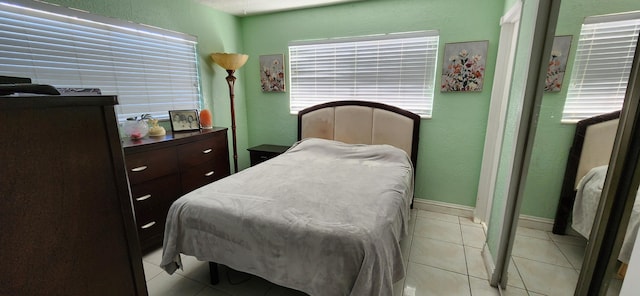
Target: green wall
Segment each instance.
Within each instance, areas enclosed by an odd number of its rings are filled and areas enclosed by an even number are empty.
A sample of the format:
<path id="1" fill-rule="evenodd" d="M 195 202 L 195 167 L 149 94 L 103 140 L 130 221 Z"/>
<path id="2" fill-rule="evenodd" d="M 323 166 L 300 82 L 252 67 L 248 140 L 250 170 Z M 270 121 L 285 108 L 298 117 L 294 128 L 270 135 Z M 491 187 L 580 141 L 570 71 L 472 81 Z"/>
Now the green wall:
<path id="1" fill-rule="evenodd" d="M 519 0 L 504 0 L 503 13 L 503 15 L 507 13 L 512 7 L 514 7 L 518 1 Z"/>
<path id="2" fill-rule="evenodd" d="M 95 14 L 146 24 L 197 36 L 202 90 L 206 107 L 212 109 L 215 125 L 230 127 L 230 119 L 228 89 L 224 79 L 226 72 L 210 62 L 209 54 L 213 52 L 242 52 L 251 55 L 247 64 L 236 72 L 236 108 L 239 161 L 241 169 L 249 166 L 249 156 L 245 148 L 264 143 L 291 145 L 296 139 L 296 117 L 288 112 L 288 93 L 261 93 L 258 68 L 258 56 L 264 54 L 287 53 L 288 41 L 322 38 L 437 29 L 440 33 L 440 50 L 437 73 L 441 73 L 442 53 L 445 43 L 466 41 L 489 40 L 489 46 L 483 91 L 470 93 L 435 93 L 433 118 L 422 120 L 416 188 L 416 197 L 469 206 L 475 204 L 491 88 L 499 34 L 499 20 L 503 6 L 502 2 L 482 3 L 470 0 L 449 1 L 395 0 L 378 0 L 240 18 L 223 13 L 191 0 L 122 0 L 102 1 L 80 0 L 51 0 L 52 3 L 88 11 Z M 469 11 L 475 12 L 473 26 L 469 26 L 469 19 L 459 19 Z M 448 13 L 452 7 L 464 7 L 461 11 Z"/>
<path id="3" fill-rule="evenodd" d="M 491 89 L 499 35 L 499 19 L 515 1 L 433 0 L 387 0 L 365 1 L 334 6 L 238 18 L 218 11 L 192 0 L 120 0 L 102 1 L 80 0 L 51 0 L 52 3 L 84 10 L 101 15 L 146 24 L 197 36 L 202 90 L 206 107 L 212 109 L 215 125 L 229 127 L 230 119 L 228 89 L 225 80 L 226 72 L 211 62 L 209 54 L 215 52 L 245 52 L 251 57 L 245 66 L 236 72 L 236 117 L 240 169 L 249 167 L 249 156 L 245 148 L 265 143 L 290 145 L 296 140 L 296 117 L 288 112 L 288 93 L 264 93 L 260 91 L 258 55 L 281 53 L 287 55 L 287 42 L 297 40 L 436 29 L 441 33 L 436 83 L 440 82 L 444 43 L 466 41 L 489 40 L 484 91 L 471 93 L 435 93 L 433 118 L 422 120 L 416 187 L 416 197 L 474 207 L 480 170 Z M 599 0 L 563 0 L 561 8 L 557 35 L 574 35 L 564 88 L 558 93 L 549 93 L 544 96 L 533 154 L 521 214 L 553 219 L 558 199 L 567 156 L 575 125 L 559 123 L 581 22 L 585 16 L 635 10 L 640 10 L 640 2 L 633 0 L 613 0 L 604 5 Z M 507 171 L 502 171 L 498 181 L 500 186 L 504 186 Z M 452 7 L 465 7 L 458 11 Z"/>
<path id="4" fill-rule="evenodd" d="M 251 58 L 243 69 L 246 81 L 247 113 L 249 120 L 249 145 L 257 145 L 265 143 L 289 145 L 295 142 L 297 134 L 297 118 L 289 113 L 288 93 L 262 93 L 260 88 L 258 56 L 268 54 L 285 54 L 285 60 L 288 53 L 288 41 L 436 29 L 440 34 L 440 44 L 436 84 L 440 83 L 442 55 L 445 43 L 466 41 L 489 40 L 489 47 L 484 88 L 481 92 L 465 93 L 435 93 L 433 118 L 422 120 L 416 179 L 416 197 L 469 206 L 473 206 L 475 202 L 484 142 L 485 133 L 499 34 L 499 21 L 503 8 L 502 1 L 403 0 L 405 1 L 381 0 L 359 2 L 328 7 L 245 17 L 241 18 L 244 48 Z"/>
<path id="5" fill-rule="evenodd" d="M 48 2 L 64 6 L 83 10 L 95 14 L 163 28 L 196 36 L 198 40 L 199 69 L 203 98 L 206 107 L 212 109 L 214 125 L 230 127 L 230 106 L 228 88 L 225 79 L 227 72 L 211 62 L 209 55 L 214 52 L 233 52 L 242 51 L 241 28 L 240 20 L 236 17 L 216 10 L 191 0 L 115 0 L 103 1 L 81 0 L 48 0 Z M 239 101 L 237 109 L 238 142 L 246 146 L 247 141 L 246 116 L 244 101 L 244 81 L 239 74 L 236 86 L 236 97 Z M 248 165 L 248 153 L 242 160 Z"/>

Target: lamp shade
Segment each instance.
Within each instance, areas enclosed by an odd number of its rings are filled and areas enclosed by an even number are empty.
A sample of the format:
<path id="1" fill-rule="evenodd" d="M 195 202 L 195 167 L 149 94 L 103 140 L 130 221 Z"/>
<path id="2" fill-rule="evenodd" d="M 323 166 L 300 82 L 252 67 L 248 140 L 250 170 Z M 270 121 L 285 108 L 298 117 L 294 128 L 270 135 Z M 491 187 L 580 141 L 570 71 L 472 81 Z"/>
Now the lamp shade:
<path id="1" fill-rule="evenodd" d="M 210 55 L 214 62 L 226 70 L 236 70 L 243 66 L 246 62 L 249 56 L 245 54 L 229 53 L 214 53 Z"/>

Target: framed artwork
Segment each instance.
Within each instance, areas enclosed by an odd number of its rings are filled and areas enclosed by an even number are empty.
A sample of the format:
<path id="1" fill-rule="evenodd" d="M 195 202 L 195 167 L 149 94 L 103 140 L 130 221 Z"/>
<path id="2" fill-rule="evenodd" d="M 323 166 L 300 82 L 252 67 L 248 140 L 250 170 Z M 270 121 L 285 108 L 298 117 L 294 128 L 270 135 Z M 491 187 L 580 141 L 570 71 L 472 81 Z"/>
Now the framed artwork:
<path id="1" fill-rule="evenodd" d="M 561 90 L 567 62 L 569 52 L 572 40 L 572 35 L 566 35 L 564 36 L 555 36 L 553 43 L 550 60 L 549 61 L 546 75 L 544 92 L 558 92 Z"/>
<path id="2" fill-rule="evenodd" d="M 200 126 L 198 112 L 195 108 L 191 110 L 168 110 L 171 124 L 172 131 L 184 131 L 199 130 Z"/>
<path id="3" fill-rule="evenodd" d="M 274 54 L 272 55 L 261 55 L 259 58 L 260 69 L 261 87 L 263 92 L 285 92 L 285 82 L 284 59 L 284 54 Z"/>
<path id="4" fill-rule="evenodd" d="M 484 75 L 488 45 L 488 41 L 475 41 L 469 42 L 449 43 L 445 44 L 443 65 L 441 83 L 441 92 L 461 92 L 481 91 L 483 87 Z"/>

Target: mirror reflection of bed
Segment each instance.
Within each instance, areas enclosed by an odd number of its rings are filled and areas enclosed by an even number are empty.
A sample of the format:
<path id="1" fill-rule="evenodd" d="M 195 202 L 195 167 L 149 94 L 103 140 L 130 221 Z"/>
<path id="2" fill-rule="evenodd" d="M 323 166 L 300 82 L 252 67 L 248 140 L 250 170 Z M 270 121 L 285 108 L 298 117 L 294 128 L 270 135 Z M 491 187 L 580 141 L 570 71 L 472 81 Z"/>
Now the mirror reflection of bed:
<path id="1" fill-rule="evenodd" d="M 567 140 L 571 144 L 566 162 L 562 164 L 564 168 L 564 177 L 559 182 L 559 204 L 547 205 L 558 212 L 553 220 L 544 218 L 538 221 L 533 217 L 520 217 L 513 247 L 509 270 L 509 285 L 518 288 L 532 288 L 536 291 L 545 292 L 541 279 L 549 282 L 547 286 L 553 286 L 558 295 L 573 295 L 583 263 L 590 232 L 611 153 L 617 129 L 620 111 L 596 116 L 582 120 L 575 124 L 575 129 Z M 623 278 L 629 255 L 624 248 L 620 255 L 619 267 L 617 278 L 612 279 L 618 283 L 610 285 L 608 295 L 616 295 Z M 579 185 L 583 188 L 577 196 Z M 631 250 L 631 243 L 628 243 L 627 250 Z M 573 219 L 575 209 L 577 218 Z M 574 198 L 577 202 L 574 208 Z"/>
<path id="2" fill-rule="evenodd" d="M 567 164 L 563 186 L 554 225 L 554 233 L 564 235 L 568 233 L 577 233 L 581 236 L 588 239 L 590 235 L 606 176 L 609 162 L 618 125 L 620 111 L 600 115 L 580 121 L 577 125 L 573 143 Z M 640 222 L 640 205 L 637 198 L 631 215 L 624 242 L 618 256 L 619 265 L 618 278 L 624 278 L 631 253 Z"/>

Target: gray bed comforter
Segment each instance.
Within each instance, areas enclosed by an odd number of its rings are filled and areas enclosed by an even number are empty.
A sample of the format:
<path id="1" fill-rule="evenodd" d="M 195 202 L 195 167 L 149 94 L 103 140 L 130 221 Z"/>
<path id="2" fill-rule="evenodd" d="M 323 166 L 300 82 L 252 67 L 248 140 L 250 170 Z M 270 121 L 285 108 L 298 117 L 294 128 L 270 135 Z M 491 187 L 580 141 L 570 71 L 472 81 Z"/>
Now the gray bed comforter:
<path id="1" fill-rule="evenodd" d="M 407 233 L 411 199 L 413 194 L 413 169 L 409 158 L 404 151 L 387 145 L 352 145 L 334 141 L 317 139 L 306 139 L 297 143 L 282 155 L 188 193 L 173 203 L 168 213 L 164 238 L 162 266 L 169 274 L 182 267 L 180 254 L 193 255 L 199 260 L 217 262 L 238 270 L 257 275 L 274 283 L 315 295 L 392 295 L 393 283 L 404 277 L 404 266 L 399 241 Z"/>
<path id="2" fill-rule="evenodd" d="M 573 208 L 572 219 L 572 228 L 587 239 L 589 239 L 600 201 L 608 169 L 608 165 L 592 168 L 579 182 Z M 630 217 L 625 236 L 618 258 L 622 263 L 629 263 L 632 252 L 640 226 L 640 190 L 635 195 L 635 200 Z"/>

